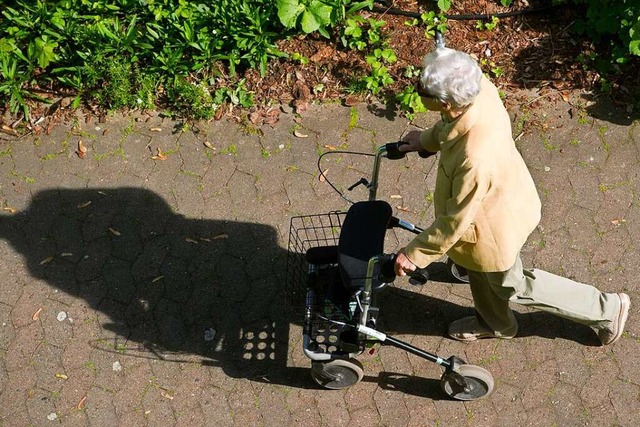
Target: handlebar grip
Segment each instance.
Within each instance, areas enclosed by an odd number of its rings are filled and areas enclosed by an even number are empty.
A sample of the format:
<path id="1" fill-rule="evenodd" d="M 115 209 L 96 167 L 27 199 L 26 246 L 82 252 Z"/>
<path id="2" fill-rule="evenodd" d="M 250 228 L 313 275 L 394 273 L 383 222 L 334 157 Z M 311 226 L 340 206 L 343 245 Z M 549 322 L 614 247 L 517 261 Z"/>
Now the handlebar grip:
<path id="1" fill-rule="evenodd" d="M 396 276 L 395 273 L 395 264 L 396 254 L 390 254 L 386 255 L 382 255 L 379 259 L 380 271 L 379 280 L 384 283 L 389 283 L 393 282 Z M 416 285 L 423 285 L 427 283 L 429 278 L 429 274 L 426 268 L 416 268 L 416 270 L 406 273 L 410 278 L 409 283 Z"/>
<path id="2" fill-rule="evenodd" d="M 397 142 L 393 142 L 385 144 L 386 153 L 386 157 L 391 160 L 398 160 L 403 158 L 406 156 L 406 152 L 399 151 L 399 147 L 403 145 L 407 145 L 409 143 L 402 141 Z"/>
<path id="3" fill-rule="evenodd" d="M 431 152 L 426 150 L 420 150 L 419 149 L 418 154 L 421 158 L 428 158 L 436 154 L 435 152 Z"/>

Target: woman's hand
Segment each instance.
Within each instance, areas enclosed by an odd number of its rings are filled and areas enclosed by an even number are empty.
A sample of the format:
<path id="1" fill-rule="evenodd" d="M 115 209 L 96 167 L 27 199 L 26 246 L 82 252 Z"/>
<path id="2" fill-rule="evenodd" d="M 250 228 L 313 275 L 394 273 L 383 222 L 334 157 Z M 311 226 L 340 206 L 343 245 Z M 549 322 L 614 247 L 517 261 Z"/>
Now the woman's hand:
<path id="1" fill-rule="evenodd" d="M 415 271 L 416 265 L 411 262 L 406 256 L 403 251 L 403 249 L 397 252 L 394 268 L 396 276 L 406 276 L 407 272 Z"/>
<path id="2" fill-rule="evenodd" d="M 422 131 L 416 130 L 412 130 L 405 135 L 402 139 L 402 142 L 406 142 L 408 144 L 401 145 L 398 149 L 403 152 L 408 152 L 417 151 L 422 149 L 421 142 L 421 137 Z"/>

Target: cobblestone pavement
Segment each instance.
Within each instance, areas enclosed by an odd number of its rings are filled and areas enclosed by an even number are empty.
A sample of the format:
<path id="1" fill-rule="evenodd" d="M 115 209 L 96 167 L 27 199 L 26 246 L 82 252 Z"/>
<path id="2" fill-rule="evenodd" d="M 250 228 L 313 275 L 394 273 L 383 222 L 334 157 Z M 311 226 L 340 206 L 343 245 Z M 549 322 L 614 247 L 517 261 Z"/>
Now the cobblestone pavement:
<path id="1" fill-rule="evenodd" d="M 639 298 L 640 178 L 639 121 L 618 124 L 589 116 L 581 107 L 543 101 L 535 109 L 525 103 L 513 111 L 514 133 L 543 198 L 543 220 L 523 250 L 525 263 L 615 292 L 627 292 L 634 302 L 623 338 L 613 346 L 601 347 L 590 329 L 546 314 L 515 307 L 521 331 L 515 340 L 460 343 L 442 337 L 449 322 L 472 312 L 469 288 L 437 279 L 420 288 L 399 280 L 381 296 L 382 329 L 445 358 L 454 354 L 493 373 L 496 391 L 490 398 L 467 403 L 449 400 L 439 388 L 440 367 L 388 346 L 360 356 L 366 377 L 348 390 L 319 390 L 309 376 L 309 361 L 302 355 L 300 318 L 286 314 L 284 281 L 290 217 L 324 213 L 349 206 L 317 174 L 318 153 L 336 148 L 372 152 L 377 145 L 396 140 L 412 126 L 380 106 L 315 106 L 300 118 L 284 113 L 276 125 L 266 128 L 217 122 L 190 129 L 156 115 L 108 118 L 103 124 L 82 119 L 54 128 L 50 134 L 14 140 L 3 134 L 0 141 L 0 278 L 0 425 L 5 426 L 294 426 L 635 426 L 640 408 Z M 435 181 L 434 159 L 411 158 L 383 164 L 381 198 L 389 200 L 400 217 L 425 225 L 433 215 L 429 197 Z M 328 179 L 343 189 L 367 174 L 371 159 L 338 154 L 325 157 L 321 166 Z M 391 232 L 388 239 L 389 251 L 405 244 L 411 236 Z M 428 126 L 437 116 L 427 113 L 416 122 Z M 88 150 L 81 159 L 76 153 L 79 140 Z"/>

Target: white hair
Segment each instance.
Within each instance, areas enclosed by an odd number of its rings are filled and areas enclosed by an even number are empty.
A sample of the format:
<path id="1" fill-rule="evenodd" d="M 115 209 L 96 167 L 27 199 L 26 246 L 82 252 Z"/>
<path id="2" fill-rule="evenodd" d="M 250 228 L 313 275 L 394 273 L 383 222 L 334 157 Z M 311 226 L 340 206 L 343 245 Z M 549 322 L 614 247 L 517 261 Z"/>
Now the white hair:
<path id="1" fill-rule="evenodd" d="M 425 56 L 423 62 L 423 69 L 421 79 L 422 86 L 427 92 L 440 100 L 448 103 L 457 108 L 465 107 L 474 101 L 480 90 L 480 83 L 482 76 L 482 72 L 476 61 L 468 54 L 448 48 L 438 48 Z"/>

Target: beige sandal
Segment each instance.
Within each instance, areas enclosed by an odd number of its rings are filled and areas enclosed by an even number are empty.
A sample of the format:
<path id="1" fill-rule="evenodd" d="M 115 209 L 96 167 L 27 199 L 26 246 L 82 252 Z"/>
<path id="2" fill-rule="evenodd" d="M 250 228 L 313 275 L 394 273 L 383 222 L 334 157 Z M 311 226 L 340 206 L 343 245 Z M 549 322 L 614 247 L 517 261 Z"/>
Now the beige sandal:
<path id="1" fill-rule="evenodd" d="M 508 335 L 497 334 L 480 325 L 479 324 L 475 316 L 469 316 L 453 322 L 449 325 L 448 331 L 448 335 L 452 338 L 456 340 L 468 342 L 486 338 L 492 338 L 509 339 L 513 338 L 516 334 Z"/>

